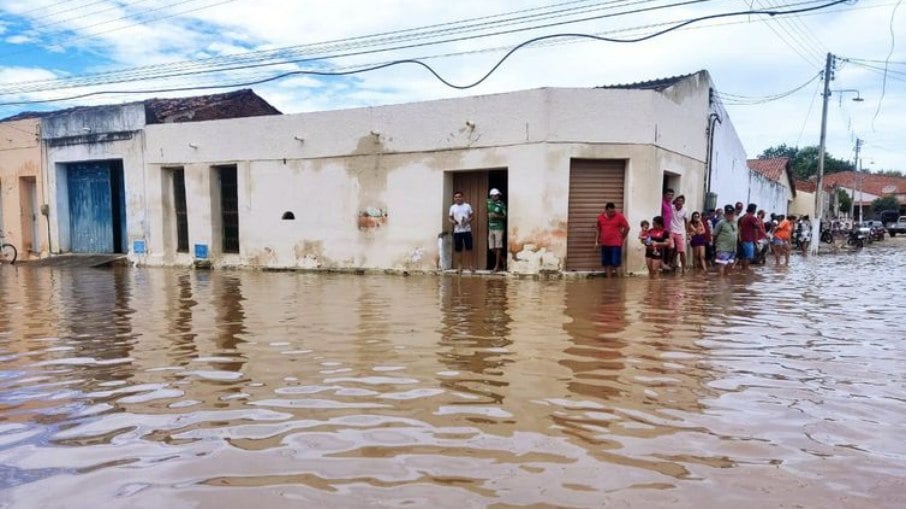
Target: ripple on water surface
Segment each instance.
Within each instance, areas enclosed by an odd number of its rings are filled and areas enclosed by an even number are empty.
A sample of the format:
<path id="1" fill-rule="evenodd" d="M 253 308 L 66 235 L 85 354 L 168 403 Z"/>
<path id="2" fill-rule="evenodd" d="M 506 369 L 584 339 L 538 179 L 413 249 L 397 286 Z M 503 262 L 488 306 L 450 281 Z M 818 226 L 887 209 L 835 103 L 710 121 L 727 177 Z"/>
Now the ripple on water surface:
<path id="1" fill-rule="evenodd" d="M 445 507 L 508 506 L 719 506 L 888 507 L 905 506 L 906 451 L 903 406 L 906 401 L 904 298 L 898 278 L 878 277 L 877 268 L 906 274 L 906 240 L 893 239 L 855 253 L 793 260 L 791 267 L 760 267 L 747 276 L 612 280 L 525 281 L 495 278 L 397 278 L 164 270 L 61 270 L 0 266 L 0 507 L 264 507 L 401 505 Z"/>

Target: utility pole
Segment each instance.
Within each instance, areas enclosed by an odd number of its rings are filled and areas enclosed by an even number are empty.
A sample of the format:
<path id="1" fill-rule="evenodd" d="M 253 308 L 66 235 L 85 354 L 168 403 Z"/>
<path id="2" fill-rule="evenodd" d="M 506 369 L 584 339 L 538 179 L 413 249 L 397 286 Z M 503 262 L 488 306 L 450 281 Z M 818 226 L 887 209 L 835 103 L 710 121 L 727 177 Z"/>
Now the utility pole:
<path id="1" fill-rule="evenodd" d="M 856 140 L 855 153 L 854 168 L 859 178 L 860 187 L 859 190 L 859 222 L 863 221 L 863 209 L 862 200 L 863 202 L 862 190 L 864 186 L 864 177 L 861 173 L 861 166 L 860 151 L 862 143 L 861 139 L 857 138 Z M 854 189 L 853 194 L 854 196 Z"/>
<path id="2" fill-rule="evenodd" d="M 832 72 L 835 59 L 834 55 L 828 52 L 823 76 L 824 82 L 823 101 L 822 116 L 819 147 L 817 183 L 815 199 L 815 218 L 813 223 L 812 232 L 818 232 L 819 237 L 821 232 L 820 228 L 823 212 L 822 200 L 824 167 L 828 109 L 828 105 L 830 97 L 830 82 L 833 78 Z M 812 242 L 812 251 L 816 253 L 819 242 Z"/>

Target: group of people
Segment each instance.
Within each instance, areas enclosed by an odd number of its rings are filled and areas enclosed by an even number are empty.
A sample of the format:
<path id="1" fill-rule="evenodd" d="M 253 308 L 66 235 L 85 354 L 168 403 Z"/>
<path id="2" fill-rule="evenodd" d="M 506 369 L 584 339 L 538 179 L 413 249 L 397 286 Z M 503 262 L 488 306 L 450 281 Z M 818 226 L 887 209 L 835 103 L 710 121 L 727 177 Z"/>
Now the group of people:
<path id="1" fill-rule="evenodd" d="M 661 215 L 642 221 L 638 239 L 645 247 L 646 264 L 650 275 L 654 277 L 665 271 L 685 272 L 690 261 L 693 269 L 705 271 L 711 266 L 716 266 L 721 276 L 734 266 L 746 271 L 752 263 L 765 263 L 768 253 L 773 253 L 776 265 L 788 264 L 794 235 L 805 254 L 811 241 L 811 227 L 807 216 L 797 221 L 797 217 L 771 214 L 770 218 L 753 203 L 745 207 L 742 202 L 705 212 L 689 211 L 685 206 L 685 196 L 674 196 L 673 189 L 667 189 L 663 196 Z M 617 212 L 613 203 L 607 203 L 596 221 L 596 247 L 600 248 L 602 265 L 607 276 L 615 275 L 621 264 L 622 248 L 630 228 L 624 216 Z"/>
<path id="2" fill-rule="evenodd" d="M 470 204 L 464 201 L 464 194 L 460 191 L 456 191 L 453 196 L 453 203 L 449 208 L 448 220 L 453 226 L 454 259 L 458 272 L 463 270 L 463 254 L 471 252 L 473 248 L 472 223 L 474 216 L 474 212 Z M 502 199 L 502 192 L 496 188 L 489 190 L 489 197 L 486 202 L 488 222 L 488 249 L 493 251 L 495 255 L 495 265 L 492 271 L 497 272 L 503 267 L 503 254 L 505 231 L 505 223 L 507 212 L 505 203 Z M 475 270 L 473 257 L 469 256 L 470 270 Z"/>

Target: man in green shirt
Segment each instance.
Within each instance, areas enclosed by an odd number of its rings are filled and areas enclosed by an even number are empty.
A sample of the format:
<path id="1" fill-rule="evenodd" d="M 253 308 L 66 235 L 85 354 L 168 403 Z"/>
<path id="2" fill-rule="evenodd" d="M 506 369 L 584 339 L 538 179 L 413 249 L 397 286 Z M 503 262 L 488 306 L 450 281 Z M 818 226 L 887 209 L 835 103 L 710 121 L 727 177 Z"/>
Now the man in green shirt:
<path id="1" fill-rule="evenodd" d="M 506 212 L 506 206 L 501 198 L 502 194 L 498 188 L 492 188 L 489 193 L 490 198 L 487 203 L 488 215 L 488 247 L 495 252 L 495 265 L 493 271 L 495 272 L 499 271 L 502 264 L 502 253 L 504 241 Z"/>
<path id="2" fill-rule="evenodd" d="M 738 225 L 736 221 L 736 210 L 734 206 L 730 205 L 726 205 L 724 218 L 718 222 L 713 232 L 716 253 L 715 262 L 718 266 L 720 275 L 725 275 L 727 267 L 734 264 L 736 257 L 738 238 Z"/>

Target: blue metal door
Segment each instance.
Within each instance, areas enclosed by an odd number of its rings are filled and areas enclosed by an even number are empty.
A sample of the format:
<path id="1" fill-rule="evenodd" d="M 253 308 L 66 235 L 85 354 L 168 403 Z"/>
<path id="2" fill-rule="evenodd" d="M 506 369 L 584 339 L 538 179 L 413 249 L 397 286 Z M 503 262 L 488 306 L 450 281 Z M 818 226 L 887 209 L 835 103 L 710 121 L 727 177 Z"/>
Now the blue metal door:
<path id="1" fill-rule="evenodd" d="M 77 253 L 114 253 L 113 216 L 113 209 L 110 166 L 106 163 L 71 164 L 68 168 L 68 178 L 71 244 L 71 251 Z"/>

